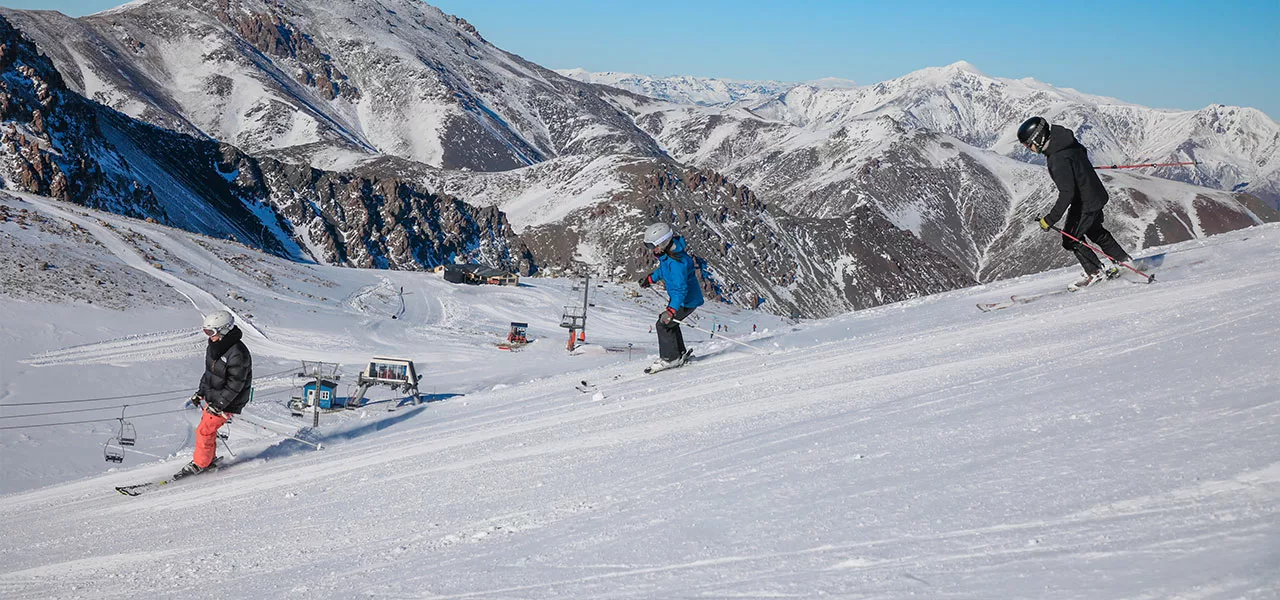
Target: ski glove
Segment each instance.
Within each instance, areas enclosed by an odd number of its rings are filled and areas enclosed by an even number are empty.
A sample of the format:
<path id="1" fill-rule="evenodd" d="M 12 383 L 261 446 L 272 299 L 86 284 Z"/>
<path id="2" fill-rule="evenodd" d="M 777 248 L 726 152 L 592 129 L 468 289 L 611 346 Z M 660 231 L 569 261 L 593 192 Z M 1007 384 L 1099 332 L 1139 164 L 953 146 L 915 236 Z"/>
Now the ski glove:
<path id="1" fill-rule="evenodd" d="M 638 283 L 641 288 L 649 288 L 652 284 L 650 277 L 650 275 L 646 275 L 641 279 L 640 279 Z"/>
<path id="2" fill-rule="evenodd" d="M 188 403 L 193 406 L 199 408 L 204 401 L 204 399 L 199 393 L 195 393 L 189 399 Z"/>
<path id="3" fill-rule="evenodd" d="M 659 323 L 666 325 L 670 325 L 675 315 L 675 311 L 672 307 L 667 307 L 665 311 L 660 315 L 659 319 Z"/>
<path id="4" fill-rule="evenodd" d="M 1051 226 L 1043 216 L 1037 222 L 1037 223 L 1043 231 L 1050 231 Z"/>

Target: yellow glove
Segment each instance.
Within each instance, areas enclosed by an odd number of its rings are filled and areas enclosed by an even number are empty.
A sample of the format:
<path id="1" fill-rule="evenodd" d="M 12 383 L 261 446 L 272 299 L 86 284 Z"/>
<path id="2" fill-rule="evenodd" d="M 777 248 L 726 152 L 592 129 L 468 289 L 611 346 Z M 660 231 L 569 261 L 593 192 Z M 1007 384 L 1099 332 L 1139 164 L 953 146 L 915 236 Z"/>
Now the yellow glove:
<path id="1" fill-rule="evenodd" d="M 1043 231 L 1050 231 L 1051 225 L 1043 218 L 1038 219 L 1037 223 Z"/>

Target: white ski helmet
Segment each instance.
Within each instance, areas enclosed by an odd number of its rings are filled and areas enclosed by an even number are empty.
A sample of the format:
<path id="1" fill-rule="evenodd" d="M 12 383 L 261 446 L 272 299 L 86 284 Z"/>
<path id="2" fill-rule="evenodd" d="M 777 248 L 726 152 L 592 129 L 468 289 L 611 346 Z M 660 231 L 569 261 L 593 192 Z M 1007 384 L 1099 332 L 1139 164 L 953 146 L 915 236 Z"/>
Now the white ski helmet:
<path id="1" fill-rule="evenodd" d="M 207 335 L 211 336 L 215 334 L 221 335 L 225 335 L 231 330 L 234 325 L 234 317 L 229 311 L 221 310 L 209 314 L 204 317 L 202 328 Z"/>
<path id="2" fill-rule="evenodd" d="M 652 250 L 665 249 L 664 245 L 668 243 L 674 236 L 674 232 L 670 225 L 659 222 L 649 225 L 646 229 L 644 235 L 644 242 L 647 248 Z"/>

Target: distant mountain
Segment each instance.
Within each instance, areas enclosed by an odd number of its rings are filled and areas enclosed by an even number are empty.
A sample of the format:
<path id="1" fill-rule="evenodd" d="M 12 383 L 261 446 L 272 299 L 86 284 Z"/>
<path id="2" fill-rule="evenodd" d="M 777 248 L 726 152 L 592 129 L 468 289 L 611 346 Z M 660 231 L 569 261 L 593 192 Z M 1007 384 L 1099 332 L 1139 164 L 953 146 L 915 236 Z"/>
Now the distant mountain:
<path id="1" fill-rule="evenodd" d="M 52 12 L 0 10 L 16 29 L 4 37 L 25 58 L 3 65 L 11 102 L 4 110 L 4 185 L 244 241 L 296 259 L 375 268 L 418 269 L 456 260 L 476 260 L 528 273 L 574 273 L 586 268 L 621 281 L 653 268 L 639 248 L 638 232 L 654 219 L 674 222 L 699 253 L 702 286 L 710 296 L 787 315 L 823 316 L 1064 264 L 1071 259 L 1029 223 L 1043 210 L 1052 187 L 1042 169 L 1011 140 L 1015 124 L 1035 111 L 1078 129 L 1099 162 L 1192 157 L 1205 163 L 1193 170 L 1107 175 L 1117 203 L 1109 217 L 1131 248 L 1249 226 L 1278 215 L 1254 196 L 1165 181 L 1153 175 L 1274 198 L 1276 125 L 1251 109 L 1215 107 L 1191 114 L 1152 110 L 1032 82 L 993 79 L 964 62 L 865 87 L 834 80 L 814 85 L 615 75 L 608 85 L 597 85 L 543 68 L 491 45 L 466 21 L 414 0 L 149 0 L 78 19 Z"/>
<path id="2" fill-rule="evenodd" d="M 477 260 L 523 272 L 574 273 L 587 266 L 627 280 L 653 267 L 625 241 L 652 219 L 681 219 L 681 231 L 701 250 L 703 285 L 712 297 L 768 309 L 781 314 L 828 314 L 963 286 L 969 281 L 946 260 L 911 240 L 873 251 L 868 238 L 837 222 L 813 227 L 801 239 L 788 229 L 793 217 L 760 201 L 749 191 L 713 173 L 687 174 L 687 168 L 661 155 L 656 143 L 591 87 L 545 72 L 545 76 L 572 91 L 562 108 L 595 93 L 593 106 L 617 123 L 621 134 L 612 138 L 591 114 L 565 107 L 562 123 L 584 128 L 581 135 L 559 148 L 565 155 L 543 159 L 532 167 L 490 173 L 464 168 L 443 170 L 405 156 L 357 152 L 340 139 L 263 150 L 256 156 L 210 138 L 206 131 L 174 125 L 186 133 L 159 128 L 78 96 L 50 61 L 36 55 L 34 47 L 11 31 L 9 36 L 49 80 L 58 80 L 58 103 L 48 110 L 71 128 L 34 141 L 66 145 L 71 151 L 40 156 L 66 165 L 89 164 L 90 173 L 67 166 L 70 182 L 90 181 L 95 168 L 127 182 L 123 192 L 102 190 L 94 197 L 48 185 L 28 185 L 27 169 L 5 177 L 18 188 L 148 218 L 210 235 L 227 236 L 298 259 L 381 268 L 422 268 L 456 260 Z M 227 25 L 187 13 L 188 3 L 155 0 L 91 17 L 135 30 L 127 19 L 137 19 L 160 30 L 196 27 L 210 40 L 232 35 Z M 575 224 L 594 221 L 604 199 L 623 210 L 607 225 L 578 229 Z M 259 125 L 238 130 L 240 140 L 281 142 L 285 137 L 255 137 L 281 131 Z M 202 117 L 222 123 L 241 121 L 228 104 L 218 104 Z M 66 18 L 42 13 L 16 13 L 29 24 L 55 22 L 69 28 Z M 250 20 L 274 22 L 288 6 L 274 4 Z M 831 277 L 826 265 L 840 261 L 860 278 Z M 101 114 L 130 135 L 116 136 L 96 129 Z M 47 36 L 45 44 L 73 55 L 56 40 L 84 41 L 79 35 Z M 148 204 L 126 207 L 120 200 L 136 187 Z M 304 160 L 345 167 L 341 173 L 309 166 Z M 513 228 L 498 207 L 512 211 L 523 219 Z M 537 87 L 536 82 L 504 81 L 508 89 Z M 119 58 L 125 73 L 148 66 Z M 861 267 L 843 251 L 858 252 L 870 262 Z M 715 227 L 693 225 L 704 216 L 721 220 Z M 742 218 L 728 222 L 729 206 L 744 210 Z M 305 110 L 295 107 L 281 112 L 302 120 Z M 463 192 L 485 206 L 479 207 L 457 200 Z M 800 239 L 815 240 L 828 249 L 819 253 Z M 84 76 L 86 62 L 63 63 Z M 153 97 L 179 95 L 163 85 Z M 580 181 L 586 188 L 562 195 L 551 190 L 572 190 Z M 610 248 L 610 252 L 590 255 L 589 248 Z M 459 22 L 452 24 L 460 34 L 471 35 Z M 27 128 L 20 114 L 9 121 Z M 611 138 L 618 145 L 593 146 Z M 714 186 L 689 182 L 715 180 Z M 564 240 L 576 241 L 566 252 Z"/>
<path id="3" fill-rule="evenodd" d="M 820 89 L 850 89 L 858 86 L 851 80 L 829 77 L 799 84 L 768 80 L 746 81 L 690 76 L 658 77 L 618 72 L 590 72 L 580 68 L 556 70 L 562 75 L 582 82 L 612 87 L 657 99 L 680 104 L 692 104 L 708 106 L 719 106 L 763 100 L 785 92 L 799 85 L 808 85 Z"/>
<path id="4" fill-rule="evenodd" d="M 1113 171 L 1105 175 L 1120 213 L 1128 216 L 1116 224 L 1129 248 L 1211 234 L 1278 218 L 1270 205 L 1280 189 L 1280 127 L 1256 110 L 1215 106 L 1196 112 L 1159 111 L 1028 81 L 993 79 L 964 62 L 916 72 L 895 80 L 853 89 L 825 90 L 799 85 L 767 101 L 720 106 L 677 105 L 625 92 L 611 92 L 611 98 L 676 159 L 721 172 L 795 214 L 840 218 L 870 203 L 898 227 L 912 232 L 937 250 L 952 257 L 976 279 L 984 280 L 1035 271 L 1069 261 L 1030 222 L 1050 207 L 1054 189 L 1039 161 L 1014 140 L 1017 124 L 1035 113 L 1077 130 L 1096 164 L 1200 160 L 1195 168 L 1165 168 L 1139 174 Z M 1225 192 L 1172 184 L 1153 176 L 1218 187 Z M 1248 183 L 1236 179 L 1247 172 Z M 1247 189 L 1252 195 L 1231 193 Z"/>
<path id="5" fill-rule="evenodd" d="M 368 155 L 391 154 L 441 168 L 493 171 L 517 168 L 562 155 L 620 153 L 660 156 L 655 143 L 604 102 L 591 87 L 556 74 L 492 46 L 469 23 L 416 0 L 366 0 L 295 2 L 268 0 L 151 0 L 76 19 L 52 11 L 0 11 L 52 58 L 73 91 L 156 126 L 224 141 L 255 155 L 283 150 L 324 167 L 340 166 Z"/>
<path id="6" fill-rule="evenodd" d="M 738 81 L 714 78 L 685 76 L 665 77 L 660 78 L 627 73 L 609 72 L 592 73 L 580 68 L 556 70 L 562 75 L 582 82 L 612 87 L 675 103 L 703 105 L 725 105 L 743 101 L 756 101 L 784 92 L 796 84 L 774 81 Z"/>

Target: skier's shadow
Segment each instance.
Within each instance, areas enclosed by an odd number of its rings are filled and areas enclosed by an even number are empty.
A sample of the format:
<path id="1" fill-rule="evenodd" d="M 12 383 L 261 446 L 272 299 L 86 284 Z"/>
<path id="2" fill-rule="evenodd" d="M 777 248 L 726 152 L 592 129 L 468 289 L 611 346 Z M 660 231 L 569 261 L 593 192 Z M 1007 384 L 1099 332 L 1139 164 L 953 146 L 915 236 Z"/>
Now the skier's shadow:
<path id="1" fill-rule="evenodd" d="M 362 408 L 382 404 L 393 404 L 392 410 L 397 409 L 403 406 L 412 404 L 412 396 L 408 396 L 401 398 L 394 398 L 370 401 L 357 406 L 357 408 Z M 437 393 L 435 394 L 419 394 L 420 404 L 436 402 L 464 395 L 459 393 Z"/>
<path id="2" fill-rule="evenodd" d="M 310 441 L 314 438 L 319 443 L 326 444 L 338 441 L 345 441 L 354 439 L 377 432 L 412 418 L 426 410 L 426 404 L 424 403 L 404 411 L 396 412 L 387 417 L 359 425 L 351 429 L 330 432 L 323 436 L 305 435 L 301 434 L 314 434 L 309 428 L 300 432 L 300 436 Z"/>
<path id="3" fill-rule="evenodd" d="M 426 410 L 428 402 L 437 401 L 463 394 L 432 394 L 423 396 L 423 403 L 404 411 L 395 412 L 389 416 L 348 429 L 330 432 L 320 437 L 312 428 L 303 428 L 295 436 L 307 442 L 324 445 L 354 439 L 377 432 L 412 418 Z M 236 461 L 269 460 L 291 456 L 303 453 L 316 451 L 316 447 L 296 439 L 285 438 L 256 453 L 241 455 Z"/>

